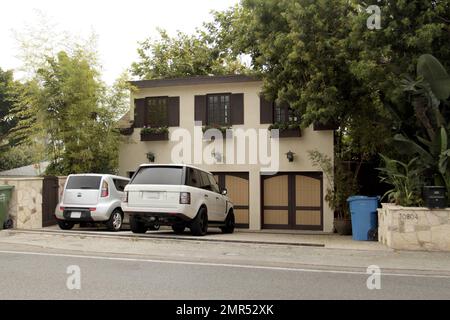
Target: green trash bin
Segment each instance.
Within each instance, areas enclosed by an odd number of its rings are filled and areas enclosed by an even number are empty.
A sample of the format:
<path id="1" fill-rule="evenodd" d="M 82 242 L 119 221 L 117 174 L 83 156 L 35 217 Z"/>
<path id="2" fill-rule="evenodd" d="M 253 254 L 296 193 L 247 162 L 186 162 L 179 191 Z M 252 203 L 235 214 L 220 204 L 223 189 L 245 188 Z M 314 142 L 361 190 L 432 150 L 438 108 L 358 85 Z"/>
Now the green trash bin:
<path id="1" fill-rule="evenodd" d="M 8 206 L 14 186 L 4 185 L 0 185 L 0 230 L 2 230 L 5 222 L 7 220 L 8 216 Z"/>

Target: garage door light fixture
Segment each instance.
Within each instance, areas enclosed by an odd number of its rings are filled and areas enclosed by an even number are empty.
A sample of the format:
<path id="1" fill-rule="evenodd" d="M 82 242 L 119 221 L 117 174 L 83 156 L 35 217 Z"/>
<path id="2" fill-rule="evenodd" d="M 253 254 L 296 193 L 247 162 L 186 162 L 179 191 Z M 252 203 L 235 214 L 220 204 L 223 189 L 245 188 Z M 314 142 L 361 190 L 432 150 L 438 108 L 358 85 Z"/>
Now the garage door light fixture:
<path id="1" fill-rule="evenodd" d="M 293 153 L 293 152 L 289 150 L 286 154 L 287 158 L 289 161 L 289 162 L 293 162 L 294 161 L 294 157 L 295 153 Z"/>

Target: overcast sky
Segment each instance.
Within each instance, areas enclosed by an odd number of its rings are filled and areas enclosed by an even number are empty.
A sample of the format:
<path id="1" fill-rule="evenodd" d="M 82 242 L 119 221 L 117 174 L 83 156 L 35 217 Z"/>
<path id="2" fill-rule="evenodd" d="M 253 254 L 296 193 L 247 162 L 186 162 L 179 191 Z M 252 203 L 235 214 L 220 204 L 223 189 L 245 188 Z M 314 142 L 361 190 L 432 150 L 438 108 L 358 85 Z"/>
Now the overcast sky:
<path id="1" fill-rule="evenodd" d="M 209 11 L 225 9 L 237 3 L 237 0 L 108 0 L 15 0 L 11 1 L 2 1 L 0 5 L 0 68 L 5 69 L 15 69 L 20 66 L 20 62 L 17 58 L 17 44 L 12 31 L 23 31 L 26 25 L 32 25 L 37 22 L 36 9 L 44 14 L 53 23 L 58 24 L 58 30 L 63 30 L 82 37 L 88 37 L 94 31 L 99 37 L 98 48 L 103 69 L 103 79 L 110 84 L 123 71 L 137 58 L 136 50 L 138 41 L 141 41 L 150 36 L 157 36 L 156 28 L 161 27 L 166 29 L 172 34 L 179 30 L 190 33 L 197 27 L 201 26 L 202 22 L 210 19 Z"/>

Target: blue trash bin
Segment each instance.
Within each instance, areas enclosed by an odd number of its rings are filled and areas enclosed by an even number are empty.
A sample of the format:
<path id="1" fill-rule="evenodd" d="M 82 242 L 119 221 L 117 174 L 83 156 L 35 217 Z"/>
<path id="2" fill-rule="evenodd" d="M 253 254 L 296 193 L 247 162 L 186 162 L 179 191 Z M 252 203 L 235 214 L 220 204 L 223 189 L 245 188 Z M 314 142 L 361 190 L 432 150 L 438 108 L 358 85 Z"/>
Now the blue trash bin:
<path id="1" fill-rule="evenodd" d="M 352 196 L 347 199 L 350 208 L 352 225 L 352 236 L 353 240 L 364 241 L 369 241 L 369 231 L 378 228 L 378 222 L 377 209 L 378 207 L 379 197 L 356 196 Z"/>

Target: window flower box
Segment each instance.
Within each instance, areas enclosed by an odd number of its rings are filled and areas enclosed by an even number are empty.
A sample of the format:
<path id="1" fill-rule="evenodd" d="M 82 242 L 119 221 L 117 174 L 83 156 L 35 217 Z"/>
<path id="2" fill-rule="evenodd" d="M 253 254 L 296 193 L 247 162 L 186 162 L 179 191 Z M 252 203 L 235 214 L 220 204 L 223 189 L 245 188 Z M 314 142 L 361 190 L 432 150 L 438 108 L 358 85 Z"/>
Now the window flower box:
<path id="1" fill-rule="evenodd" d="M 269 129 L 272 133 L 272 130 L 277 129 L 279 130 L 279 138 L 301 137 L 301 130 L 299 124 L 285 124 L 275 123 L 269 127 Z"/>
<path id="2" fill-rule="evenodd" d="M 141 137 L 141 141 L 162 141 L 169 140 L 169 131 L 167 127 L 157 127 L 159 128 L 151 127 L 146 127 L 142 129 L 140 133 Z"/>
<path id="3" fill-rule="evenodd" d="M 229 130 L 233 129 L 231 127 L 221 126 L 211 126 L 207 125 L 202 127 L 203 135 L 204 133 L 203 139 L 207 141 L 214 141 L 215 139 L 215 137 L 214 136 L 210 137 L 205 136 L 205 133 L 210 129 L 214 129 L 219 130 L 222 134 L 222 138 L 225 139 L 229 139 L 233 138 L 233 133 L 229 131 L 226 130 L 231 129 Z"/>

